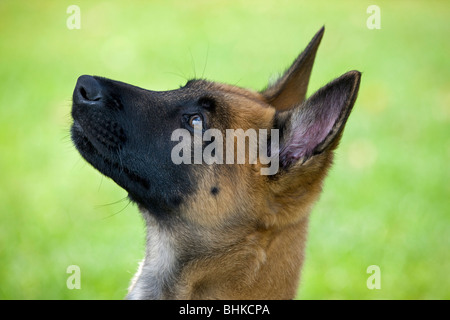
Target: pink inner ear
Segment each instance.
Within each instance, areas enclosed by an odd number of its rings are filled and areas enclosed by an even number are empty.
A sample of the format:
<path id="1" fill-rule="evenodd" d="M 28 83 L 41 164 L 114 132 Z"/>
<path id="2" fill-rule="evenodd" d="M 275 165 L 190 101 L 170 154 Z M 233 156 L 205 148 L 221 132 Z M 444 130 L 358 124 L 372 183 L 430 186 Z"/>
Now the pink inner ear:
<path id="1" fill-rule="evenodd" d="M 288 130 L 290 134 L 286 141 L 282 146 L 280 152 L 280 160 L 283 165 L 289 165 L 303 158 L 307 158 L 313 155 L 314 149 L 325 139 L 332 129 L 338 118 L 345 104 L 346 99 L 345 94 L 341 94 L 334 90 L 330 91 L 320 97 L 314 97 L 305 105 L 297 110 L 292 116 L 290 120 L 290 127 Z"/>

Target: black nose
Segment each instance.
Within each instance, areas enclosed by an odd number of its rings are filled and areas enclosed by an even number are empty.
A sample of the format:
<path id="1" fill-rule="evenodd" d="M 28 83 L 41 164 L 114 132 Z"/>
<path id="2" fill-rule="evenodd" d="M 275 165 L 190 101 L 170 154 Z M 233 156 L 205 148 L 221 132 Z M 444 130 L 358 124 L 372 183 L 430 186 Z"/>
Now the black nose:
<path id="1" fill-rule="evenodd" d="M 83 75 L 78 78 L 76 86 L 73 95 L 73 99 L 74 103 L 79 104 L 84 104 L 95 105 L 101 102 L 103 98 L 102 88 L 98 81 L 94 77 L 86 75 Z"/>

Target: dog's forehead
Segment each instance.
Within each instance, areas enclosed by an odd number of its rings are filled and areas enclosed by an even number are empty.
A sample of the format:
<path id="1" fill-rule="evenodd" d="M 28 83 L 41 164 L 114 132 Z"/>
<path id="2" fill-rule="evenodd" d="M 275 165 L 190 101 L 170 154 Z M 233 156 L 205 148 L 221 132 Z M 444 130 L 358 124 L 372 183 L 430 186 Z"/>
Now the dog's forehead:
<path id="1" fill-rule="evenodd" d="M 256 91 L 228 84 L 210 81 L 204 80 L 189 80 L 186 84 L 184 88 L 193 89 L 191 90 L 201 91 L 206 94 L 217 95 L 233 100 L 237 98 L 241 99 L 250 100 L 264 107 L 268 107 L 265 97 L 260 93 Z"/>

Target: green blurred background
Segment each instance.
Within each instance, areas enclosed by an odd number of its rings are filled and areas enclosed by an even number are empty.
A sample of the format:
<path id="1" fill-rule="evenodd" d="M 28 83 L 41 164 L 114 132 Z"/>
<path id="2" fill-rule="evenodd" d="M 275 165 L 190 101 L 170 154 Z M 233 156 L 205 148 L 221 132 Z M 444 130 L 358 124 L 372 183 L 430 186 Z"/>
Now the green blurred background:
<path id="1" fill-rule="evenodd" d="M 326 28 L 311 79 L 309 94 L 345 71 L 356 69 L 363 72 L 360 94 L 348 124 L 322 196 L 312 212 L 306 259 L 297 299 L 450 299 L 449 221 L 450 100 L 449 23 L 450 2 L 446 1 L 205 1 L 17 1 L 1 0 L 0 8 L 0 299 L 121 299 L 144 251 L 144 226 L 136 207 L 126 201 L 126 192 L 85 163 L 72 145 L 69 137 L 71 97 L 77 77 L 83 74 L 100 75 L 156 90 L 173 89 L 195 76 L 261 90 L 270 78 L 288 66 L 323 24 Z M 66 25 L 68 5 L 77 4 L 81 11 L 81 29 L 69 30 Z M 81 270 L 81 289 L 69 290 L 66 285 L 68 265 L 78 265 Z M 369 290 L 366 285 L 369 265 L 378 265 L 381 271 L 381 289 Z M 381 11 L 381 29 L 369 30 L 367 6 L 377 4 Z"/>

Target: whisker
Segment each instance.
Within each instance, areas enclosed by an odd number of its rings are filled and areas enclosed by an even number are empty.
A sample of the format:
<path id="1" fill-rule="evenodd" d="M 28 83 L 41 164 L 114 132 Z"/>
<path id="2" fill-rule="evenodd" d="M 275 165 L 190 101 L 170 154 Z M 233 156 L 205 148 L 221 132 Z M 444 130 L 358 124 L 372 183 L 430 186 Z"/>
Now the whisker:
<path id="1" fill-rule="evenodd" d="M 209 51 L 210 47 L 209 48 L 209 43 L 208 43 L 206 55 L 205 62 L 202 73 L 202 78 L 203 80 L 206 69 L 209 55 Z"/>
<path id="2" fill-rule="evenodd" d="M 101 219 L 103 220 L 107 219 L 112 218 L 112 217 L 117 215 L 124 211 L 130 204 L 132 202 L 129 198 L 128 201 L 126 205 L 121 209 L 119 211 L 107 216 Z M 116 203 L 124 201 L 127 197 L 126 197 L 122 199 L 116 202 Z"/>
<path id="3" fill-rule="evenodd" d="M 194 78 L 197 78 L 195 63 L 191 49 L 189 47 L 190 58 L 191 56 L 191 61 L 194 73 Z"/>
<path id="4" fill-rule="evenodd" d="M 126 200 L 127 200 L 128 196 L 125 196 L 125 197 L 119 200 L 109 203 L 98 205 L 95 206 L 96 209 L 105 207 L 117 204 L 122 202 Z"/>

